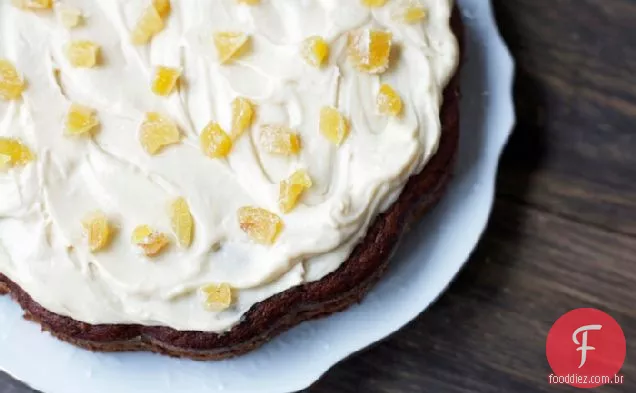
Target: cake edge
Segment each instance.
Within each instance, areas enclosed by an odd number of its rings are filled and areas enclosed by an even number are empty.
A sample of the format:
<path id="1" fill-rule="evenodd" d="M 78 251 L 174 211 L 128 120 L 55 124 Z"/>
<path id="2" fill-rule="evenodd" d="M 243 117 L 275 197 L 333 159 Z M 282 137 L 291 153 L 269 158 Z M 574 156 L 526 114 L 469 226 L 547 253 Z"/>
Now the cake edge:
<path id="1" fill-rule="evenodd" d="M 0 273 L 0 295 L 9 294 L 23 309 L 25 319 L 38 323 L 42 329 L 59 339 L 88 350 L 104 352 L 149 351 L 170 356 L 201 360 L 220 360 L 244 354 L 257 348 L 283 332 L 303 322 L 323 317 L 344 310 L 362 299 L 383 274 L 400 239 L 412 223 L 429 210 L 440 200 L 452 176 L 459 138 L 459 87 L 460 63 L 455 73 L 444 91 L 444 100 L 440 114 L 442 130 L 438 151 L 420 173 L 411 177 L 396 202 L 373 222 L 364 238 L 338 270 L 317 281 L 304 284 L 275 295 L 253 306 L 230 331 L 222 333 L 194 331 L 180 331 L 166 327 L 158 327 L 129 324 L 111 324 L 93 325 L 75 320 L 46 310 L 6 276 Z M 462 19 L 456 5 L 451 18 L 451 27 L 459 43 L 461 57 L 464 47 L 464 33 Z"/>

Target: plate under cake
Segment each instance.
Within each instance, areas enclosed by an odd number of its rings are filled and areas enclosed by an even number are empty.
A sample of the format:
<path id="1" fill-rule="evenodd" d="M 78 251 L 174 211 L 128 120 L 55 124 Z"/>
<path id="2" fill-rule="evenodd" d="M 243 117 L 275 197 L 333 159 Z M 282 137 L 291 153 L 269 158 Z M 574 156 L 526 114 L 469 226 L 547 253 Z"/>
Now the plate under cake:
<path id="1" fill-rule="evenodd" d="M 443 195 L 445 188 L 451 177 L 459 140 L 459 73 L 458 69 L 444 90 L 442 107 L 440 111 L 441 133 L 437 150 L 420 172 L 411 176 L 396 201 L 373 221 L 346 261 L 342 263 L 338 269 L 319 280 L 298 285 L 270 297 L 253 305 L 231 329 L 221 332 L 176 329 L 165 326 L 153 326 L 131 323 L 103 324 L 82 322 L 49 310 L 38 303 L 27 292 L 6 275 L 0 273 L 0 293 L 10 294 L 23 308 L 26 318 L 40 324 L 43 329 L 60 339 L 90 350 L 99 351 L 150 351 L 173 356 L 202 360 L 217 360 L 239 355 L 253 350 L 287 329 L 306 321 L 341 311 L 360 301 L 387 268 L 391 255 L 403 234 L 407 232 L 409 226 L 435 205 Z M 463 40 L 463 29 L 459 12 L 455 6 L 450 22 L 461 51 Z"/>

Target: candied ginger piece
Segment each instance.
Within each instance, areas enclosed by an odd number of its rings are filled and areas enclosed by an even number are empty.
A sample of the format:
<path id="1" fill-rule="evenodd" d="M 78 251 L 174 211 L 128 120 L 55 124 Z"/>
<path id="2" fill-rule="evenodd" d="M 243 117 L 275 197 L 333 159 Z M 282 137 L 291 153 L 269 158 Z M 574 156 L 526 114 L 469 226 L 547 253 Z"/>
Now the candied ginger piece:
<path id="1" fill-rule="evenodd" d="M 83 15 L 80 9 L 68 6 L 60 6 L 59 9 L 58 16 L 62 25 L 69 29 L 74 28 L 82 24 L 83 19 Z"/>
<path id="2" fill-rule="evenodd" d="M 313 185 L 312 181 L 306 170 L 300 169 L 293 173 L 288 179 L 284 180 L 280 183 L 279 206 L 283 213 L 288 213 L 294 209 L 302 194 Z"/>
<path id="3" fill-rule="evenodd" d="M 132 32 L 131 40 L 134 45 L 143 45 L 148 43 L 156 35 L 164 29 L 165 24 L 161 14 L 157 8 L 153 5 L 146 8 L 142 14 Z"/>
<path id="4" fill-rule="evenodd" d="M 338 146 L 341 145 L 349 134 L 349 123 L 345 117 L 335 108 L 331 107 L 322 107 L 320 115 L 320 131 L 329 141 Z"/>
<path id="5" fill-rule="evenodd" d="M 330 50 L 329 45 L 322 37 L 317 36 L 313 36 L 308 38 L 303 41 L 301 48 L 301 54 L 304 60 L 309 64 L 315 67 L 321 67 L 329 55 Z"/>
<path id="6" fill-rule="evenodd" d="M 184 198 L 180 197 L 171 203 L 170 208 L 170 215 L 172 228 L 177 239 L 177 242 L 180 247 L 188 248 L 192 242 L 192 237 L 194 225 L 193 218 L 191 214 L 189 206 Z"/>
<path id="7" fill-rule="evenodd" d="M 180 134 L 177 125 L 170 119 L 160 114 L 154 112 L 146 113 L 146 118 L 141 126 L 140 133 L 140 141 L 143 147 L 149 154 L 154 155 L 161 151 L 165 147 L 169 145 L 180 143 Z"/>
<path id="8" fill-rule="evenodd" d="M 352 63 L 359 71 L 374 74 L 379 74 L 385 72 L 389 66 L 392 38 L 392 33 L 384 31 L 364 29 L 349 34 L 348 47 L 349 58 Z"/>
<path id="9" fill-rule="evenodd" d="M 0 137 L 0 154 L 1 160 L 5 164 L 0 164 L 0 168 L 9 168 L 23 166 L 35 159 L 34 155 L 28 147 L 23 144 L 20 140 L 12 138 Z"/>
<path id="10" fill-rule="evenodd" d="M 11 162 L 11 156 L 3 154 L 0 154 L 0 170 L 8 169 Z"/>
<path id="11" fill-rule="evenodd" d="M 89 132 L 100 124 L 93 109 L 79 104 L 71 104 L 70 108 L 67 114 L 66 123 L 66 132 L 70 135 L 80 135 Z"/>
<path id="12" fill-rule="evenodd" d="M 387 84 L 383 84 L 380 88 L 379 93 L 377 97 L 377 106 L 380 114 L 394 116 L 398 116 L 402 113 L 403 105 L 402 100 L 399 95 L 391 86 Z"/>
<path id="13" fill-rule="evenodd" d="M 393 10 L 391 15 L 394 20 L 405 23 L 409 24 L 413 24 L 423 20 L 428 17 L 427 10 L 418 0 L 404 0 Z"/>
<path id="14" fill-rule="evenodd" d="M 111 236 L 111 227 L 105 215 L 100 212 L 94 212 L 88 216 L 81 222 L 84 230 L 84 235 L 86 236 L 90 250 L 93 252 L 99 251 L 107 247 Z"/>
<path id="15" fill-rule="evenodd" d="M 4 59 L 0 59 L 0 97 L 4 100 L 15 100 L 20 98 L 25 87 L 24 81 L 13 64 L 9 61 Z"/>
<path id="16" fill-rule="evenodd" d="M 240 228 L 254 241 L 261 244 L 270 245 L 274 243 L 282 230 L 283 226 L 283 221 L 279 216 L 265 209 L 248 206 L 239 209 L 238 216 Z"/>
<path id="17" fill-rule="evenodd" d="M 362 0 L 362 4 L 368 7 L 380 7 L 384 6 L 387 2 L 389 0 Z"/>
<path id="18" fill-rule="evenodd" d="M 17 7 L 28 10 L 40 10 L 51 9 L 53 4 L 53 0 L 12 0 L 12 4 Z"/>
<path id="19" fill-rule="evenodd" d="M 218 123 L 211 122 L 205 127 L 200 136 L 200 142 L 201 148 L 204 154 L 211 158 L 222 158 L 227 156 L 230 152 L 233 146 L 232 141 L 228 134 L 224 131 Z"/>
<path id="20" fill-rule="evenodd" d="M 152 4 L 159 14 L 164 19 L 169 16 L 171 9 L 171 7 L 170 0 L 152 0 Z"/>
<path id="21" fill-rule="evenodd" d="M 205 299 L 205 307 L 211 311 L 222 311 L 228 309 L 232 304 L 233 298 L 232 287 L 226 283 L 222 283 L 220 284 L 209 284 L 202 287 L 201 291 Z"/>
<path id="22" fill-rule="evenodd" d="M 72 66 L 80 68 L 91 68 L 97 65 L 100 46 L 91 41 L 73 41 L 66 47 L 66 56 Z"/>
<path id="23" fill-rule="evenodd" d="M 297 154 L 300 150 L 301 144 L 299 135 L 291 130 L 289 127 L 282 125 L 268 125 L 270 124 L 261 126 L 260 144 L 268 153 L 288 156 Z"/>
<path id="24" fill-rule="evenodd" d="M 252 102 L 246 98 L 240 97 L 236 97 L 232 102 L 232 136 L 236 138 L 243 134 L 245 130 L 249 128 L 252 124 L 254 111 Z"/>
<path id="25" fill-rule="evenodd" d="M 152 91 L 156 94 L 160 96 L 166 96 L 170 95 L 176 86 L 181 75 L 181 71 L 180 69 L 162 66 L 156 67 L 155 74 L 153 80 L 152 87 Z"/>
<path id="26" fill-rule="evenodd" d="M 216 48 L 219 60 L 221 64 L 225 64 L 238 57 L 245 48 L 250 38 L 247 34 L 240 32 L 219 32 L 214 34 L 213 40 Z"/>
<path id="27" fill-rule="evenodd" d="M 169 239 L 167 235 L 152 229 L 146 225 L 141 225 L 134 229 L 131 239 L 133 244 L 138 246 L 145 255 L 151 257 L 158 255 L 169 243 Z"/>

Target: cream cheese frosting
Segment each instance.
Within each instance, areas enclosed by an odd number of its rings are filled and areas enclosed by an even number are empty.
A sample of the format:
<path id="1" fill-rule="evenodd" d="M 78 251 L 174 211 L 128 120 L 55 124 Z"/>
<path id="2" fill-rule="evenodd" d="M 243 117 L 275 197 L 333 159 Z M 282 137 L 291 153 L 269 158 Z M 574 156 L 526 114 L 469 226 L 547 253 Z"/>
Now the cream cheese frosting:
<path id="1" fill-rule="evenodd" d="M 13 7 L 8 0 L 0 3 L 0 57 L 12 61 L 28 83 L 20 101 L 0 101 L 0 137 L 17 137 L 32 149 L 38 159 L 24 167 L 0 172 L 0 270 L 48 310 L 90 324 L 128 323 L 167 326 L 177 329 L 220 332 L 231 329 L 254 304 L 297 285 L 321 279 L 344 263 L 373 220 L 394 202 L 410 176 L 421 171 L 438 147 L 441 129 L 439 117 L 443 91 L 458 63 L 458 45 L 449 25 L 453 0 L 419 0 L 429 13 L 425 22 L 410 25 L 394 20 L 392 14 L 401 1 L 391 0 L 382 8 L 367 8 L 358 0 L 263 0 L 254 7 L 233 0 L 174 0 L 166 28 L 146 46 L 132 46 L 129 34 L 149 0 L 59 0 L 53 12 L 26 12 Z M 138 254 L 129 237 L 136 225 L 146 224 L 171 234 L 168 204 L 178 196 L 187 200 L 196 224 L 192 247 L 185 249 L 173 245 L 153 260 Z M 231 115 L 230 102 L 237 96 L 248 97 L 258 107 L 254 125 L 236 143 L 228 159 L 211 159 L 202 154 L 198 145 L 199 132 L 212 120 L 230 130 Z M 347 60 L 347 35 L 353 30 L 372 27 L 390 30 L 398 54 L 385 74 L 373 75 L 357 72 Z M 161 112 L 175 120 L 184 136 L 183 143 L 165 149 L 160 155 L 148 156 L 139 143 L 138 130 L 146 112 Z M 272 246 L 256 244 L 239 228 L 236 211 L 246 205 L 260 206 L 281 215 L 285 228 Z M 303 149 L 297 157 L 270 156 L 256 142 L 260 124 L 286 124 L 301 134 Z M 278 183 L 300 167 L 308 170 L 314 183 L 291 214 L 282 214 L 278 207 Z M 109 248 L 92 254 L 82 233 L 81 220 L 92 211 L 103 211 L 117 228 Z M 242 31 L 251 35 L 252 49 L 230 65 L 220 65 L 211 39 L 214 31 Z M 73 101 L 94 108 L 101 124 L 92 138 L 70 138 L 63 133 L 66 112 Z M 336 106 L 351 122 L 351 132 L 343 146 L 335 147 L 318 133 L 319 113 L 322 106 Z M 101 64 L 93 69 L 74 69 L 64 56 L 65 44 L 76 39 L 88 39 L 101 45 Z M 206 309 L 198 289 L 208 283 L 228 283 L 235 289 L 235 302 L 229 309 L 217 312 Z M 159 65 L 181 68 L 183 82 L 179 91 L 167 97 L 158 97 L 150 91 L 153 69 Z M 298 52 L 303 39 L 317 35 L 325 38 L 331 46 L 330 62 L 320 69 L 306 64 Z M 374 102 L 381 83 L 390 83 L 404 100 L 404 115 L 398 118 L 380 116 Z M 67 30 L 56 15 L 62 5 L 81 9 L 85 22 L 78 28 Z"/>

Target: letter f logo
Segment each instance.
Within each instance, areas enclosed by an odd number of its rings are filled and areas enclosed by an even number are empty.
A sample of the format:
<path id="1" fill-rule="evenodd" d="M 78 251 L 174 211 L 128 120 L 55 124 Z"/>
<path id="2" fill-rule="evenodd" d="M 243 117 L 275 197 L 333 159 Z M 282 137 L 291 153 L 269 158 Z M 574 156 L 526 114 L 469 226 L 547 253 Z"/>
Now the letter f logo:
<path id="1" fill-rule="evenodd" d="M 594 350 L 597 348 L 588 345 L 588 331 L 595 330 L 597 331 L 602 329 L 602 325 L 586 325 L 588 326 L 583 326 L 574 331 L 572 338 L 573 342 L 577 345 L 581 345 L 577 349 L 577 351 L 581 351 L 581 362 L 578 368 L 582 368 L 585 364 L 587 359 L 587 352 Z M 582 332 L 582 339 L 580 343 L 577 337 Z"/>
<path id="2" fill-rule="evenodd" d="M 550 383 L 564 383 L 575 387 L 586 388 L 593 388 L 605 385 L 617 375 L 624 364 L 627 346 L 624 333 L 617 321 L 609 315 L 601 310 L 590 308 L 579 308 L 566 313 L 556 321 L 550 330 L 546 342 L 546 356 L 554 375 L 548 379 Z"/>

